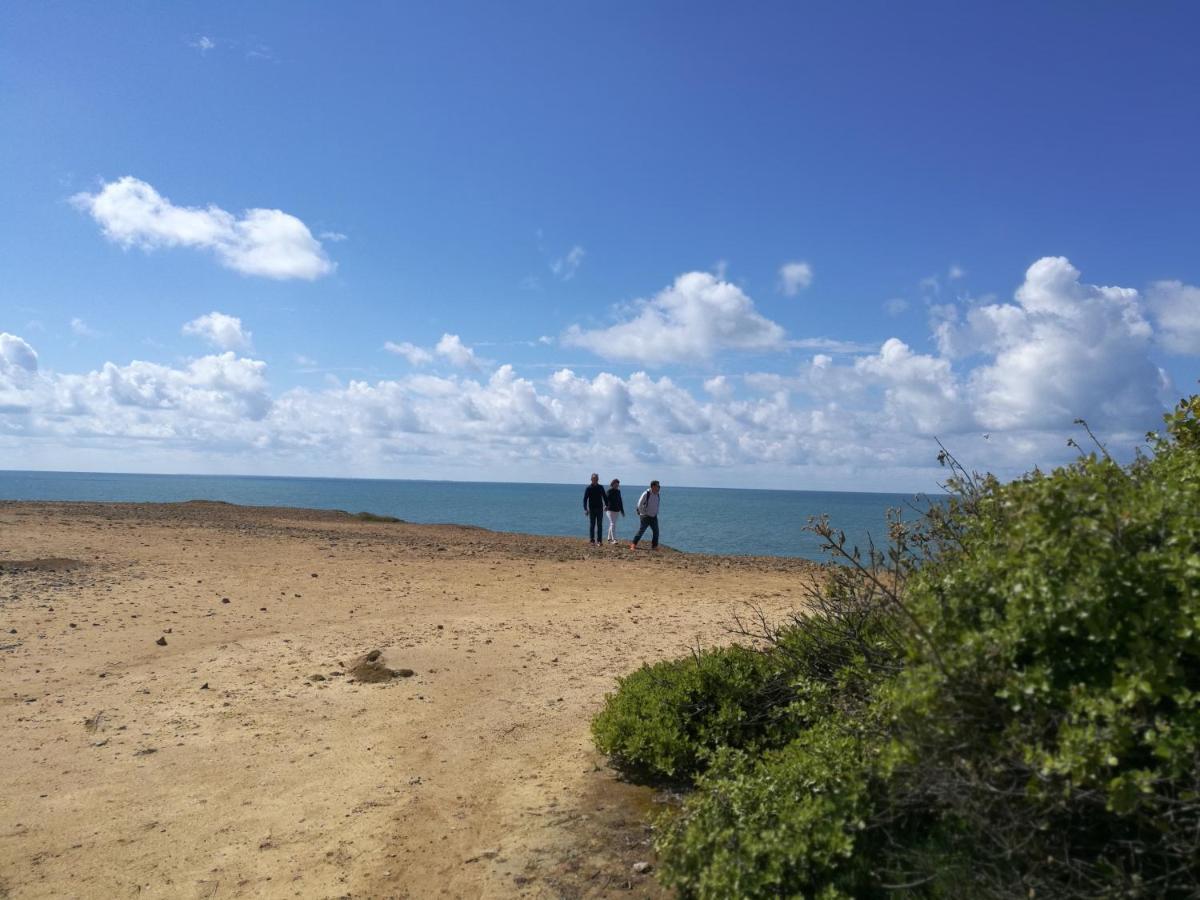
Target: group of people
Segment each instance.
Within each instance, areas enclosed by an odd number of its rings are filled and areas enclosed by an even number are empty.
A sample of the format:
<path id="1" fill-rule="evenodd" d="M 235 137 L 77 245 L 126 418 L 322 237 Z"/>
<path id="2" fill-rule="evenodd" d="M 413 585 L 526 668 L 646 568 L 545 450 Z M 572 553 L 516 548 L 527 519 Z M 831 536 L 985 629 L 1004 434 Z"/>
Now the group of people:
<path id="1" fill-rule="evenodd" d="M 608 519 L 607 541 L 611 544 L 617 544 L 617 519 L 625 514 L 619 479 L 613 479 L 607 491 L 599 484 L 599 474 L 593 473 L 583 495 L 583 510 L 589 521 L 589 541 L 592 546 L 599 546 L 603 543 L 602 534 L 602 523 L 606 512 Z M 652 531 L 651 548 L 657 550 L 659 542 L 659 523 L 658 519 L 661 487 L 659 481 L 654 480 L 638 500 L 634 509 L 640 520 L 640 527 L 629 545 L 629 550 L 636 550 L 638 544 L 647 529 Z"/>

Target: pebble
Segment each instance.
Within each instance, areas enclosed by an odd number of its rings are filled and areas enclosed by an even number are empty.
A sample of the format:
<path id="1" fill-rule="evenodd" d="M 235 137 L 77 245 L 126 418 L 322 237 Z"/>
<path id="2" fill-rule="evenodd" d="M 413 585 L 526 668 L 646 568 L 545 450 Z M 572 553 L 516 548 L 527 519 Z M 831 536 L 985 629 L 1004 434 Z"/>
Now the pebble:
<path id="1" fill-rule="evenodd" d="M 156 642 L 157 646 L 166 646 L 168 642 L 165 637 L 160 636 Z"/>
<path id="2" fill-rule="evenodd" d="M 638 861 L 633 864 L 632 868 L 635 873 L 642 875 L 647 874 L 653 870 L 653 866 L 651 863 L 644 861 Z"/>

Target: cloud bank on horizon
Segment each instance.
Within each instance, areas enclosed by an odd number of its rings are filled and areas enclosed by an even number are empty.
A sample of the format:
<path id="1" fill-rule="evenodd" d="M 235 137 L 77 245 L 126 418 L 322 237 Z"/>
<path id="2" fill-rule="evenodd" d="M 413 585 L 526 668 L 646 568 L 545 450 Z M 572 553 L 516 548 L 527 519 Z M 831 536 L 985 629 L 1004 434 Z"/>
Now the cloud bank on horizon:
<path id="1" fill-rule="evenodd" d="M 844 481 L 875 487 L 891 482 L 933 486 L 934 437 L 968 449 L 972 466 L 1010 474 L 1063 459 L 1074 417 L 1082 417 L 1107 440 L 1128 448 L 1157 424 L 1176 387 L 1154 361 L 1156 352 L 1200 355 L 1200 288 L 1162 280 L 1145 290 L 1088 284 L 1066 258 L 1048 256 L 1030 265 L 1011 302 L 953 302 L 932 307 L 931 328 L 936 353 L 922 353 L 895 337 L 865 352 L 816 352 L 786 370 L 709 375 L 696 390 L 687 386 L 688 376 L 648 373 L 665 364 L 708 364 L 731 355 L 783 356 L 812 339 L 789 340 L 784 328 L 761 313 L 744 289 L 709 272 L 687 272 L 653 296 L 618 310 L 617 321 L 604 328 L 570 327 L 561 342 L 636 368 L 584 376 L 565 366 L 535 380 L 508 363 L 486 363 L 456 334 L 446 333 L 434 347 L 390 341 L 383 348 L 421 370 L 399 377 L 272 390 L 266 361 L 250 358 L 251 336 L 238 317 L 216 310 L 184 324 L 182 330 L 221 351 L 172 365 L 133 360 L 74 374 L 44 369 L 30 339 L 0 332 L 0 446 L 71 449 L 95 459 L 219 460 L 223 471 L 284 472 L 336 474 L 407 475 L 436 463 L 486 481 L 489 470 L 538 478 L 561 477 L 600 457 L 608 469 L 709 473 L 708 483 L 722 483 L 721 471 L 768 476 L 787 487 L 787 473 L 839 472 Z M 142 212 L 124 219 L 100 203 L 106 231 L 122 241 L 216 246 L 230 220 L 212 210 L 180 210 L 129 185 Z"/>

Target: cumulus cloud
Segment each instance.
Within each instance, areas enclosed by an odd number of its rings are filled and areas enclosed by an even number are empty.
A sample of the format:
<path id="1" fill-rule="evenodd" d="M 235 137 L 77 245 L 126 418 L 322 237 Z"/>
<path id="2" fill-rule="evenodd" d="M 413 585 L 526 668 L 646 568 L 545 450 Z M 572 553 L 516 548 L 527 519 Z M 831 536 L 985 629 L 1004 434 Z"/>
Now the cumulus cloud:
<path id="1" fill-rule="evenodd" d="M 478 364 L 473 350 L 465 345 L 457 335 L 447 333 L 443 335 L 434 349 L 435 353 L 455 366 L 462 368 L 477 368 Z"/>
<path id="2" fill-rule="evenodd" d="M 813 278 L 813 270 L 809 263 L 801 261 L 794 261 L 783 264 L 779 270 L 779 288 L 786 296 L 795 296 L 803 289 L 811 285 Z"/>
<path id="3" fill-rule="evenodd" d="M 1195 355 L 1200 354 L 1200 287 L 1187 285 L 1177 281 L 1159 281 L 1152 284 L 1147 292 L 1147 301 L 1158 327 L 1158 339 L 1167 350 L 1174 353 Z"/>
<path id="4" fill-rule="evenodd" d="M 58 441 L 65 449 L 142 446 L 236 457 L 244 472 L 272 465 L 276 470 L 386 474 L 488 471 L 506 477 L 557 477 L 593 457 L 625 471 L 683 472 L 716 482 L 751 484 L 802 484 L 883 489 L 935 482 L 936 435 L 972 466 L 1009 475 L 1067 459 L 1073 417 L 1082 416 L 1116 449 L 1131 447 L 1162 412 L 1161 377 L 1149 354 L 1159 345 L 1144 309 L 1158 309 L 1163 333 L 1183 287 L 1154 285 L 1147 294 L 1166 293 L 1148 304 L 1135 289 L 1089 285 L 1065 259 L 1051 257 L 1034 262 L 1009 303 L 949 303 L 936 322 L 936 351 L 893 338 L 862 352 L 818 352 L 797 366 L 691 381 L 635 371 L 584 376 L 566 367 L 534 380 L 509 365 L 489 366 L 455 335 L 447 332 L 433 349 L 390 343 L 388 351 L 447 366 L 444 372 L 417 371 L 395 379 L 330 381 L 323 387 L 270 391 L 265 364 L 227 351 L 175 366 L 149 362 L 111 363 L 80 375 L 46 371 L 30 343 L 14 334 L 0 334 L 0 447 L 11 455 Z M 684 327 L 698 311 L 723 323 L 743 324 L 754 308 L 738 289 L 708 274 L 696 284 L 678 283 L 636 309 L 626 327 L 654 314 L 660 331 Z M 699 343 L 674 336 L 670 349 L 729 347 L 729 332 L 707 322 Z M 775 334 L 772 349 L 789 347 Z"/>
<path id="5" fill-rule="evenodd" d="M 149 251 L 164 247 L 184 246 L 211 250 L 223 266 L 245 274 L 281 280 L 292 279 L 312 280 L 333 273 L 335 266 L 327 257 L 320 243 L 301 220 L 278 209 L 248 209 L 240 218 L 214 205 L 202 208 L 176 206 L 147 183 L 130 175 L 104 185 L 96 194 L 79 193 L 71 201 L 80 209 L 90 214 L 101 226 L 106 237 L 124 247 L 137 247 Z"/>
<path id="6" fill-rule="evenodd" d="M 252 333 L 244 329 L 240 318 L 214 311 L 186 323 L 182 328 L 182 334 L 200 338 L 216 348 L 224 350 L 249 350 L 252 343 Z"/>
<path id="7" fill-rule="evenodd" d="M 404 357 L 411 365 L 418 366 L 428 365 L 440 359 L 455 367 L 474 370 L 479 370 L 481 366 L 472 348 L 464 344 L 459 336 L 455 334 L 444 333 L 436 345 L 430 350 L 408 342 L 397 343 L 389 341 L 385 343 L 384 349 L 391 353 Z"/>
<path id="8" fill-rule="evenodd" d="M 951 358 L 981 354 L 989 359 L 970 372 L 968 386 L 976 420 L 988 430 L 1054 428 L 1080 417 L 1102 427 L 1124 424 L 1152 427 L 1161 413 L 1161 392 L 1165 376 L 1149 357 L 1153 331 L 1143 314 L 1139 293 L 1135 289 L 1092 285 L 1081 282 L 1080 273 L 1063 257 L 1047 257 L 1032 263 L 1015 295 L 1015 303 L 989 304 L 968 309 L 963 320 L 956 317 L 939 323 L 936 333 L 943 354 Z"/>
<path id="9" fill-rule="evenodd" d="M 38 372 L 38 356 L 32 347 L 23 338 L 4 332 L 0 332 L 0 371 L 10 377 Z"/>
<path id="10" fill-rule="evenodd" d="M 551 262 L 550 267 L 552 273 L 562 281 L 569 281 L 574 277 L 582 263 L 586 253 L 583 247 L 575 244 L 564 256 Z"/>
<path id="11" fill-rule="evenodd" d="M 703 383 L 704 390 L 713 397 L 722 398 L 728 397 L 732 395 L 733 389 L 725 375 L 720 375 L 705 380 Z"/>
<path id="12" fill-rule="evenodd" d="M 70 327 L 73 334 L 79 337 L 86 337 L 88 338 L 97 337 L 99 333 L 89 326 L 82 318 L 75 317 L 70 320 Z"/>
<path id="13" fill-rule="evenodd" d="M 757 312 L 751 299 L 738 287 L 707 272 L 689 272 L 678 277 L 673 284 L 647 301 L 640 301 L 636 306 L 637 314 L 632 318 L 605 329 L 585 330 L 573 325 L 562 337 L 563 344 L 585 348 L 606 359 L 632 361 L 646 365 L 706 361 L 720 350 L 778 350 L 785 346 L 783 328 Z"/>
<path id="14" fill-rule="evenodd" d="M 397 343 L 389 341 L 384 344 L 384 349 L 391 353 L 404 357 L 412 365 L 416 366 L 428 364 L 433 361 L 433 354 L 429 351 L 408 342 Z"/>

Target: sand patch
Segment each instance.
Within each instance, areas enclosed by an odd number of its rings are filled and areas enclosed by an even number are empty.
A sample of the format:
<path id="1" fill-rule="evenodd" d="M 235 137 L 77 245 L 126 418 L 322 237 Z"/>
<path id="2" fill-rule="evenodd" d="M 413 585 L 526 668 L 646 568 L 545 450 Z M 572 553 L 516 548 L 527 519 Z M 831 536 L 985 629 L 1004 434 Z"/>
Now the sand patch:
<path id="1" fill-rule="evenodd" d="M 694 646 L 730 642 L 733 617 L 750 603 L 780 612 L 799 602 L 814 568 L 800 561 L 726 558 L 588 547 L 586 541 L 369 521 L 330 511 L 243 508 L 225 504 L 1 504 L 6 552 L 24 568 L 0 568 L 0 751 L 6 779 L 0 798 L 0 883 L 12 898 L 71 897 L 625 897 L 658 897 L 644 816 L 658 805 L 653 793 L 618 782 L 592 748 L 588 724 L 619 675 Z M 361 680 L 349 670 L 357 662 L 386 671 L 384 681 Z"/>

